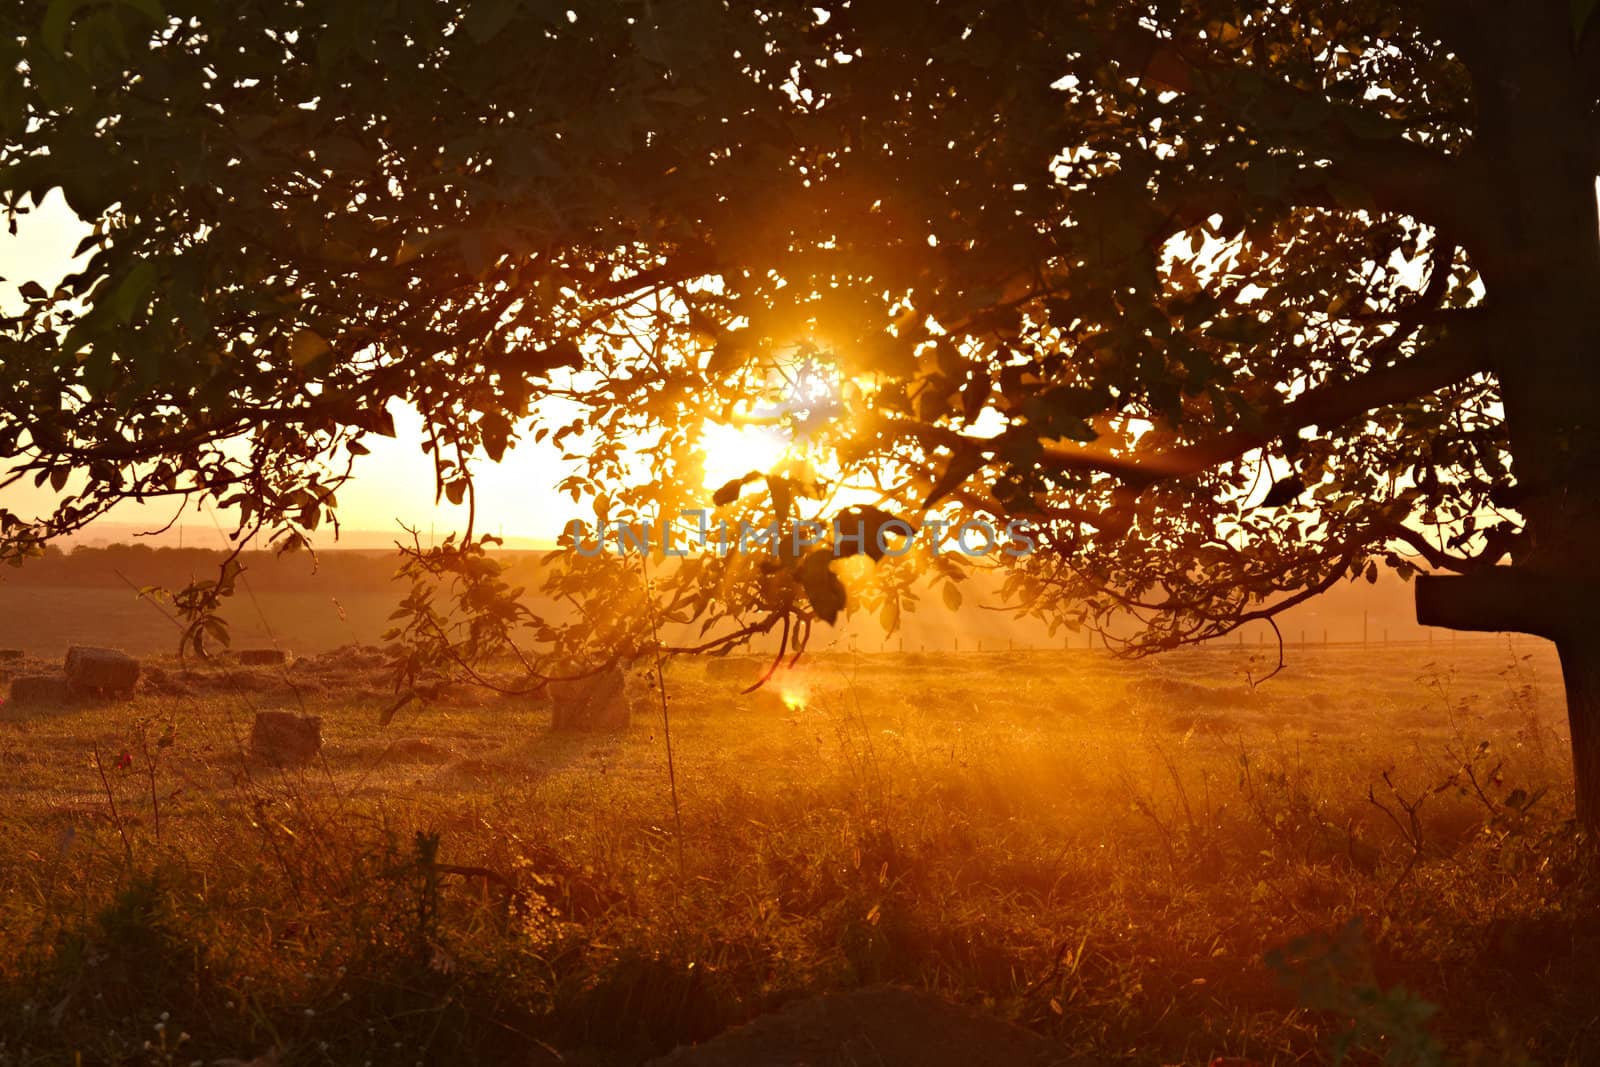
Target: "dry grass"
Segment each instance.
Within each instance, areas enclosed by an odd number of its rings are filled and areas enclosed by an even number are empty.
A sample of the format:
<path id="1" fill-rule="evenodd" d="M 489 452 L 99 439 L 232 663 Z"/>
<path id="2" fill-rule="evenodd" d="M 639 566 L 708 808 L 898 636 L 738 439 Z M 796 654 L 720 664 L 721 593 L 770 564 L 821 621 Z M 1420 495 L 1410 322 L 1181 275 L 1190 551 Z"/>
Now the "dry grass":
<path id="1" fill-rule="evenodd" d="M 277 1048 L 292 1063 L 509 1062 L 636 1063 L 802 995 L 884 981 L 931 989 L 1019 1021 L 1102 1063 L 1187 1064 L 1231 1054 L 1270 1064 L 1317 1062 L 1344 1046 L 1355 1062 L 1588 1064 L 1600 1058 L 1589 962 L 1600 945 L 1591 877 L 1567 822 L 1571 804 L 1556 666 L 1542 650 L 1463 641 L 1457 658 L 1428 662 L 1422 649 L 1303 651 L 1281 677 L 1251 692 L 1235 651 L 1201 651 L 1128 666 L 1089 652 L 814 658 L 754 698 L 735 698 L 736 678 L 689 662 L 668 669 L 686 849 L 678 869 L 658 720 L 641 716 L 624 736 L 552 735 L 539 708 L 464 691 L 379 729 L 375 676 L 306 668 L 186 679 L 169 663 L 167 690 L 120 706 L 7 716 L 0 726 L 5 858 L 0 861 L 0 1063 L 203 1063 Z M 253 709 L 304 706 L 324 717 L 325 761 L 294 774 L 253 766 L 240 755 Z"/>

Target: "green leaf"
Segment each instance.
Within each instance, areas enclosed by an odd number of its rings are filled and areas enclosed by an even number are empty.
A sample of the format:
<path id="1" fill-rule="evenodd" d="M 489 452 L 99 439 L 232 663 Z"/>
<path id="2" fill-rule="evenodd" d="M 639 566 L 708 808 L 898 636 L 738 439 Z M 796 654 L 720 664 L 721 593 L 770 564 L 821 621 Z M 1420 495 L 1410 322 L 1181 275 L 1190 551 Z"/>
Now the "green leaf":
<path id="1" fill-rule="evenodd" d="M 1306 487 L 1302 479 L 1297 475 L 1291 475 L 1275 482 L 1261 502 L 1261 507 L 1281 507 L 1292 503 L 1305 491 Z"/>
<path id="2" fill-rule="evenodd" d="M 766 480 L 774 516 L 781 526 L 786 527 L 793 513 L 793 487 L 787 478 L 770 476 Z"/>
<path id="3" fill-rule="evenodd" d="M 202 624 L 205 635 L 209 637 L 214 644 L 226 648 L 231 645 L 231 636 L 227 622 L 219 616 L 212 616 L 206 618 Z"/>
<path id="4" fill-rule="evenodd" d="M 79 218 L 87 222 L 99 219 L 116 198 L 110 187 L 101 181 L 101 171 L 80 166 L 62 182 L 61 189 L 69 207 Z"/>
<path id="5" fill-rule="evenodd" d="M 79 320 L 70 327 L 64 336 L 61 343 L 61 351 L 63 355 L 74 356 L 89 344 L 90 328 L 84 320 Z"/>
<path id="6" fill-rule="evenodd" d="M 482 442 L 486 453 L 492 461 L 499 463 L 507 449 L 512 425 L 507 417 L 497 412 L 490 412 L 483 415 L 480 421 L 479 428 Z"/>
<path id="7" fill-rule="evenodd" d="M 366 416 L 366 422 L 359 424 L 366 430 L 384 437 L 393 438 L 397 435 L 393 416 L 386 406 L 374 407 Z"/>
<path id="8" fill-rule="evenodd" d="M 970 422 L 977 419 L 980 415 L 992 389 L 992 383 L 987 374 L 979 373 L 969 379 L 960 391 L 963 417 Z"/>
<path id="9" fill-rule="evenodd" d="M 873 506 L 860 506 L 846 509 L 838 515 L 835 521 L 841 544 L 836 545 L 836 552 L 839 558 L 846 558 L 862 552 L 876 562 L 886 554 L 879 542 L 886 526 L 901 523 L 896 517 Z M 849 544 L 842 543 L 846 536 L 851 539 Z M 890 533 L 902 532 L 891 529 Z"/>
<path id="10" fill-rule="evenodd" d="M 131 324 L 136 314 L 147 306 L 159 274 L 157 266 L 152 260 L 141 260 L 126 274 L 111 292 L 104 305 L 104 310 L 114 321 L 123 325 Z"/>
<path id="11" fill-rule="evenodd" d="M 961 591 L 954 582 L 946 582 L 942 588 L 942 596 L 945 606 L 952 611 L 958 610 L 962 606 L 963 598 Z"/>
<path id="12" fill-rule="evenodd" d="M 304 367 L 331 351 L 331 345 L 317 332 L 308 328 L 303 328 L 296 331 L 291 338 L 289 350 L 291 361 L 298 367 Z"/>
<path id="13" fill-rule="evenodd" d="M 833 624 L 846 603 L 847 595 L 843 583 L 831 569 L 832 553 L 827 549 L 815 549 L 804 558 L 798 568 L 798 574 L 803 588 L 815 614 L 826 623 Z"/>
<path id="14" fill-rule="evenodd" d="M 741 477 L 731 480 L 725 483 L 714 492 L 712 499 L 713 506 L 720 507 L 730 504 L 737 500 L 746 484 L 761 477 L 760 472 L 752 471 Z"/>

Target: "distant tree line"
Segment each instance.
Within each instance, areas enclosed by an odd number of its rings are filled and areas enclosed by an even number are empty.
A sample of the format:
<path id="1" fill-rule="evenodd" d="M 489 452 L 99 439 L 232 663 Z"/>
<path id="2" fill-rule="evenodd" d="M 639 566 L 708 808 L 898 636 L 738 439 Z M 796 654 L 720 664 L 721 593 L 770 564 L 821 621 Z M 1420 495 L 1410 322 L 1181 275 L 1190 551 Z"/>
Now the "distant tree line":
<path id="1" fill-rule="evenodd" d="M 88 587 L 121 586 L 181 588 L 197 578 L 213 577 L 227 553 L 214 549 L 155 547 L 143 544 L 116 543 L 101 547 L 79 546 L 67 551 L 48 545 L 43 555 L 25 560 L 20 567 L 0 569 L 0 583 L 29 587 L 54 586 Z M 244 579 L 256 592 L 281 591 L 389 590 L 397 565 L 392 551 L 341 550 L 320 552 L 315 557 L 303 552 L 283 554 L 265 550 L 242 553 Z"/>

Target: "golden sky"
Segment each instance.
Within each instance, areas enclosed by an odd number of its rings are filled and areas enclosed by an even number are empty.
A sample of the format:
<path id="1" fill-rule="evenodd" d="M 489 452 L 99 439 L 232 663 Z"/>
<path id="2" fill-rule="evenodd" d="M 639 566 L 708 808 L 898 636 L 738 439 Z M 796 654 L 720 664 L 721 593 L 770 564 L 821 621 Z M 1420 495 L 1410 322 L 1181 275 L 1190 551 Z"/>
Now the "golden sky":
<path id="1" fill-rule="evenodd" d="M 341 522 L 347 532 L 374 531 L 388 536 L 401 534 L 397 521 L 442 534 L 465 525 L 466 507 L 435 502 L 431 459 L 421 451 L 421 419 L 414 409 L 395 407 L 396 439 L 368 438 L 371 453 L 357 461 L 354 479 L 339 493 Z M 477 468 L 479 531 L 552 542 L 570 519 L 584 516 L 582 509 L 553 490 L 570 466 L 553 446 L 527 443 L 508 452 L 500 464 L 484 462 Z M 58 192 L 52 192 L 41 207 L 18 220 L 18 234 L 14 238 L 0 229 L 0 309 L 13 313 L 19 308 L 18 284 L 33 279 L 50 289 L 73 268 L 72 250 L 88 229 L 68 208 Z M 26 515 L 48 509 L 55 496 L 47 489 L 37 490 L 30 486 L 4 489 L 0 504 Z M 130 503 L 119 506 L 105 522 L 160 527 L 171 517 L 170 509 Z M 183 520 L 188 529 L 215 532 L 212 517 L 195 514 Z"/>

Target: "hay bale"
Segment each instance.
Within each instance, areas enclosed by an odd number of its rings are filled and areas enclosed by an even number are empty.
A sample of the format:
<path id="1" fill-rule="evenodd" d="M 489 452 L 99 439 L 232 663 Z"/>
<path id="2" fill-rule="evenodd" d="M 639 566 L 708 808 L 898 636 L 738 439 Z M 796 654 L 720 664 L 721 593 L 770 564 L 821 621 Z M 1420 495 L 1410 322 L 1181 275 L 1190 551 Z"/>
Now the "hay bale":
<path id="1" fill-rule="evenodd" d="M 705 660 L 705 673 L 708 678 L 717 679 L 742 679 L 747 683 L 756 677 L 761 666 L 756 660 L 742 656 L 719 657 Z"/>
<path id="2" fill-rule="evenodd" d="M 44 707 L 65 705 L 71 701 L 66 679 L 63 675 L 50 674 L 46 675 L 24 675 L 11 680 L 9 702 L 16 707 Z"/>
<path id="3" fill-rule="evenodd" d="M 640 688 L 636 670 L 613 666 L 594 675 L 570 681 L 553 682 L 548 686 L 553 728 L 559 730 L 615 731 L 625 730 L 630 724 L 632 703 Z"/>
<path id="4" fill-rule="evenodd" d="M 264 711 L 256 714 L 251 735 L 251 752 L 257 759 L 283 766 L 297 766 L 310 762 L 321 752 L 321 717 L 299 715 L 283 711 Z"/>
<path id="5" fill-rule="evenodd" d="M 120 650 L 83 646 L 72 646 L 67 652 L 65 662 L 65 677 L 70 694 L 76 697 L 123 699 L 131 698 L 139 678 L 140 665 L 137 659 Z"/>
<path id="6" fill-rule="evenodd" d="M 241 665 L 252 666 L 282 666 L 288 662 L 288 654 L 282 650 L 276 649 L 246 649 L 238 652 L 238 660 Z"/>

